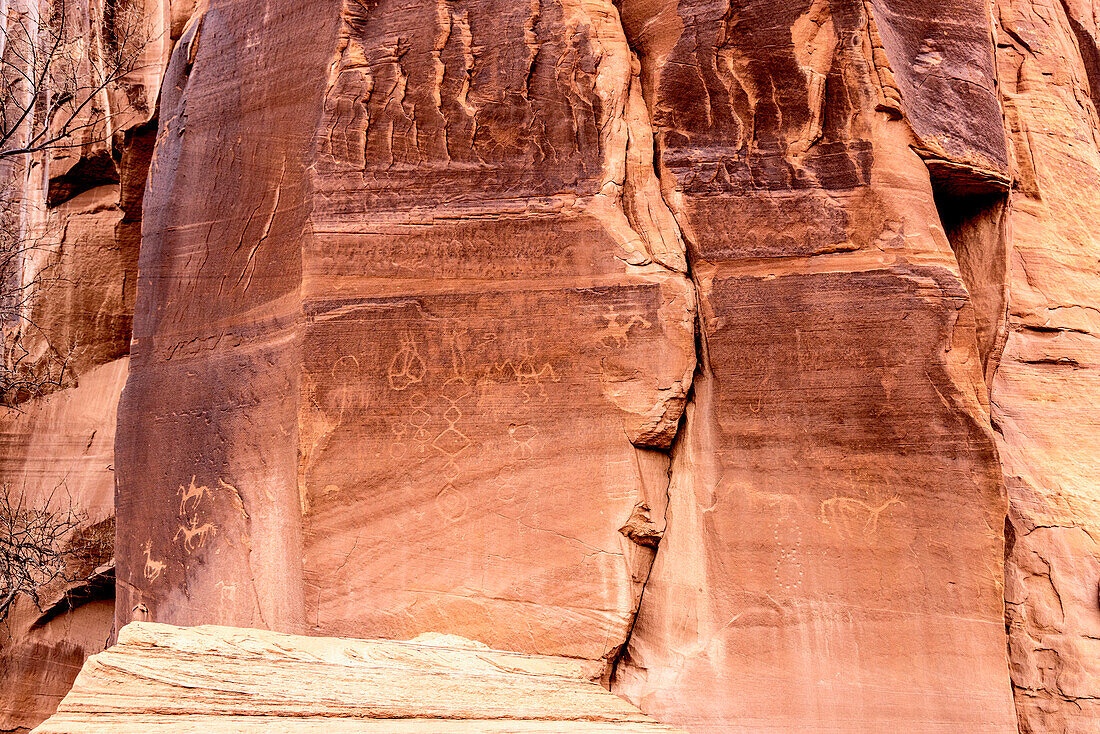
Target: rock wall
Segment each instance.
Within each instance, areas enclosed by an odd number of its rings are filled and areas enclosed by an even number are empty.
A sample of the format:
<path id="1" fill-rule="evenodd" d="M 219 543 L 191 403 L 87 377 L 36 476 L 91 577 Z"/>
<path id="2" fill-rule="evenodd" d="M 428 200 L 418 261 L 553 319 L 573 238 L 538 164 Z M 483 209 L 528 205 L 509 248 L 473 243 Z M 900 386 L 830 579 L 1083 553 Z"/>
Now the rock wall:
<path id="1" fill-rule="evenodd" d="M 993 420 L 1011 504 L 1006 529 L 1006 616 L 1014 691 L 1021 732 L 1084 732 L 1095 729 L 1100 712 L 1100 602 L 1097 595 L 1100 576 L 1100 508 L 1097 504 L 1098 449 L 1098 334 L 1100 330 L 1096 216 L 1100 209 L 1100 150 L 1096 106 L 1099 88 L 1096 11 L 1090 3 L 999 2 L 997 18 L 998 61 L 1016 180 L 1009 217 L 1012 234 L 1008 271 L 1010 297 L 1007 340 L 993 385 Z"/>
<path id="2" fill-rule="evenodd" d="M 75 357 L 73 383 L 10 418 L 2 474 L 48 484 L 56 467 L 89 478 L 76 494 L 117 524 L 115 630 L 131 620 L 246 626 L 317 635 L 408 639 L 424 632 L 455 633 L 503 649 L 592 660 L 608 686 L 659 720 L 697 731 L 1085 732 L 1096 728 L 1100 629 L 1095 351 L 1100 153 L 1100 26 L 1085 0 L 955 0 L 936 7 L 907 0 L 533 0 L 254 2 L 215 0 L 145 8 L 163 33 L 157 65 L 142 82 L 147 114 L 128 120 L 112 142 L 52 165 L 26 206 L 62 224 L 67 286 L 38 300 L 39 318 Z"/>
<path id="3" fill-rule="evenodd" d="M 1009 731 L 1014 724 L 1004 652 L 1001 530 L 1005 506 L 982 366 L 994 329 L 980 330 L 991 319 L 968 294 L 967 271 L 937 207 L 937 194 L 961 197 L 959 217 L 970 218 L 969 197 L 1005 197 L 1007 156 L 994 86 L 993 49 L 982 3 L 955 3 L 951 23 L 942 22 L 943 12 L 875 3 L 745 3 L 732 9 L 718 3 L 681 3 L 663 8 L 624 2 L 623 13 L 649 79 L 649 102 L 660 137 L 660 174 L 690 244 L 689 259 L 701 301 L 701 366 L 681 438 L 673 453 L 670 517 L 615 684 L 623 693 L 663 719 L 732 731 Z M 1001 229 L 976 225 L 975 245 L 992 250 Z M 922 59 L 938 59 L 934 75 Z"/>
<path id="4" fill-rule="evenodd" d="M 51 714 L 71 685 L 86 657 L 103 649 L 112 634 L 114 613 L 114 446 L 119 398 L 126 381 L 136 285 L 144 186 L 156 131 L 156 111 L 161 75 L 172 42 L 161 3 L 72 0 L 59 4 L 78 49 L 100 43 L 113 18 L 132 11 L 144 37 L 140 57 L 126 76 L 87 100 L 107 126 L 81 127 L 81 135 L 25 157 L 0 159 L 0 171 L 15 177 L 19 217 L 9 224 L 25 232 L 16 253 L 4 250 L 4 275 L 26 287 L 17 351 L 41 373 L 59 378 L 57 388 L 42 396 L 0 410 L 0 490 L 33 506 L 69 507 L 82 518 L 72 540 L 86 549 L 73 557 L 66 575 L 75 581 L 59 581 L 42 590 L 42 610 L 24 596 L 16 599 L 0 628 L 0 731 L 26 731 Z M 3 2 L 4 23 L 29 23 L 35 2 Z M 5 322 L 5 361 L 10 355 L 13 323 Z M 86 68 L 79 72 L 82 84 L 89 84 Z"/>

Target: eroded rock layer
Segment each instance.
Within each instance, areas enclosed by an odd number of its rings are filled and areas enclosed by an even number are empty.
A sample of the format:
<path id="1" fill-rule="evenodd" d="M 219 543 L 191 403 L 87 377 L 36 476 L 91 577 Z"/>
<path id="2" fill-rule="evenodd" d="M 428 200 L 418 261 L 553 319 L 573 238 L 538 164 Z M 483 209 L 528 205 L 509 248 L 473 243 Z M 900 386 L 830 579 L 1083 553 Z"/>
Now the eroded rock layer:
<path id="1" fill-rule="evenodd" d="M 147 200 L 132 375 L 121 409 L 129 429 L 119 442 L 120 577 L 128 582 L 118 607 L 124 616 L 141 603 L 155 619 L 183 622 L 218 621 L 345 634 L 360 630 L 399 637 L 445 627 L 504 647 L 609 660 L 626 637 L 652 550 L 619 530 L 659 505 L 667 487 L 667 457 L 694 370 L 695 304 L 677 228 L 662 200 L 652 169 L 652 142 L 633 59 L 610 2 L 504 12 L 482 7 L 311 7 L 258 19 L 248 4 L 217 6 L 193 19 L 173 57 Z M 295 45 L 303 22 L 311 26 L 311 50 L 304 56 Z M 191 183 L 218 166 L 223 173 L 211 191 Z M 146 511 L 151 497 L 173 511 L 155 517 Z M 298 85 L 274 85 L 283 63 Z"/>
<path id="2" fill-rule="evenodd" d="M 61 15 L 74 43 L 58 56 L 53 72 L 68 62 L 78 66 L 71 81 L 78 87 L 89 88 L 90 70 L 77 63 L 90 57 L 76 52 L 101 43 L 112 22 L 112 12 L 133 13 L 144 37 L 132 70 L 87 100 L 75 127 L 79 134 L 27 156 L 0 156 L 0 210 L 18 215 L 4 221 L 2 254 L 4 408 L 0 408 L 0 492 L 7 494 L 5 507 L 48 507 L 60 515 L 70 512 L 80 521 L 61 547 L 70 552 L 63 577 L 39 589 L 43 609 L 21 594 L 13 598 L 0 617 L 0 731 L 26 731 L 51 713 L 70 686 L 86 656 L 103 649 L 113 630 L 114 450 L 119 396 L 126 381 L 135 296 L 144 186 L 156 127 L 154 120 L 161 74 L 172 44 L 161 2 L 74 0 L 58 3 L 0 2 L 0 47 L 6 75 L 14 72 L 25 30 L 42 23 L 51 10 Z M 45 384 L 33 400 L 20 401 L 19 391 L 6 392 L 13 374 L 28 382 Z M 4 97 L 4 132 L 10 131 L 11 99 Z M 13 141 L 5 137 L 3 149 L 10 152 Z M 50 88 L 55 100 L 67 92 Z M 14 203 L 6 200 L 11 180 Z"/>
<path id="3" fill-rule="evenodd" d="M 733 731 L 1008 731 L 1014 725 L 1003 646 L 1001 521 L 1005 508 L 982 368 L 982 318 L 935 204 L 940 189 L 1004 195 L 1006 153 L 992 78 L 992 47 L 983 5 L 964 3 L 950 24 L 884 3 L 739 4 L 681 3 L 655 10 L 650 4 L 624 4 L 624 15 L 648 73 L 662 180 L 690 243 L 689 258 L 699 290 L 702 363 L 681 441 L 674 450 L 669 521 L 617 679 L 616 688 L 665 719 Z M 942 58 L 933 90 L 918 83 L 923 71 L 913 56 Z M 937 141 L 935 168 L 919 156 L 931 147 Z"/>
<path id="4" fill-rule="evenodd" d="M 497 651 L 456 636 L 434 635 L 407 642 L 375 641 L 294 636 L 255 630 L 208 626 L 185 629 L 162 624 L 134 623 L 121 630 L 116 646 L 91 658 L 54 716 L 34 730 L 37 734 L 92 732 L 197 732 L 202 731 L 267 732 L 484 732 L 504 734 L 527 732 L 581 732 L 588 734 L 679 732 L 656 722 L 587 677 L 591 670 L 577 660 Z"/>
<path id="5" fill-rule="evenodd" d="M 347 4 L 319 130 L 310 241 L 303 258 L 304 353 L 300 479 L 304 511 L 307 624 L 311 630 L 344 634 L 363 627 L 397 637 L 445 627 L 503 647 L 595 658 L 609 657 L 626 636 L 637 598 L 627 556 L 636 553 L 619 529 L 649 494 L 664 495 L 667 472 L 640 451 L 670 446 L 694 369 L 694 297 L 683 269 L 683 246 L 653 178 L 650 132 L 631 55 L 611 2 L 383 4 Z"/>

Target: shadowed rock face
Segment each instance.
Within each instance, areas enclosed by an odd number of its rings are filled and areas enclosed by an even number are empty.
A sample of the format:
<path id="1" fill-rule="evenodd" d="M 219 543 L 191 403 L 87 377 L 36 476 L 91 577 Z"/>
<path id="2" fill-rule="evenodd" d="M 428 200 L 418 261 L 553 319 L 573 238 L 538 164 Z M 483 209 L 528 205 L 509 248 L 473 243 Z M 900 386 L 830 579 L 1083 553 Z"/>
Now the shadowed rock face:
<path id="1" fill-rule="evenodd" d="M 133 619 L 180 624 L 223 624 L 319 635 L 407 639 L 428 631 L 458 634 L 505 650 L 578 658 L 649 715 L 693 731 L 1090 732 L 1098 723 L 1100 621 L 1094 356 L 1100 127 L 1094 102 L 1100 30 L 1086 1 L 652 0 L 214 1 L 158 9 L 167 39 L 146 115 L 111 145 L 70 155 L 38 183 L 39 202 L 66 225 L 64 296 L 40 295 L 36 308 L 59 342 L 80 346 L 76 382 L 6 422 L 5 479 L 30 476 L 47 425 L 99 429 L 82 406 L 115 403 L 116 629 Z M 82 501 L 109 516 L 88 452 L 51 447 L 83 477 Z M 15 646 L 54 645 L 43 659 L 83 659 L 41 631 Z"/>

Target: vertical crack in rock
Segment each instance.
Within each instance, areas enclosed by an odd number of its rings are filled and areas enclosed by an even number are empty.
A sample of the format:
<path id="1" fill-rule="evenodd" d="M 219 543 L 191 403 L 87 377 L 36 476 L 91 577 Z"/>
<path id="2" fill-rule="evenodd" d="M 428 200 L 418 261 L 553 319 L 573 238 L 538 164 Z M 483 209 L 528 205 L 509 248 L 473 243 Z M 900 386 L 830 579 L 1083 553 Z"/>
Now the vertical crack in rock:
<path id="1" fill-rule="evenodd" d="M 978 344 L 987 390 L 991 389 L 993 380 L 1007 336 L 1008 296 L 1007 208 L 1008 196 L 1007 191 L 958 190 L 945 181 L 933 178 L 934 201 L 945 233 L 957 260 L 962 278 L 970 297 L 970 307 L 974 312 Z"/>
<path id="2" fill-rule="evenodd" d="M 692 357 L 676 383 L 659 385 L 660 399 L 640 420 L 627 427 L 630 440 L 635 445 L 644 496 L 619 531 L 633 545 L 625 550 L 636 587 L 630 619 L 621 642 L 609 650 L 603 682 L 610 686 L 637 619 L 637 615 L 667 521 L 668 495 L 671 479 L 671 455 L 683 418 L 683 413 L 698 362 L 695 340 L 698 333 L 697 293 L 690 274 L 682 232 L 665 198 L 656 168 L 652 122 L 642 92 L 640 59 L 630 45 L 617 10 L 609 1 L 593 13 L 608 26 L 595 32 L 597 37 L 614 39 L 604 47 L 610 52 L 599 61 L 597 88 L 605 106 L 600 128 L 604 173 L 600 189 L 589 207 L 624 250 L 623 261 L 669 281 L 669 302 L 664 305 L 672 320 L 688 321 Z M 654 466 L 664 463 L 661 486 L 652 491 Z"/>
<path id="3" fill-rule="evenodd" d="M 622 3 L 623 21 L 639 57 L 660 156 L 655 169 L 688 250 L 685 271 L 696 286 L 696 369 L 683 430 L 672 446 L 670 525 L 660 543 L 628 643 L 616 661 L 614 689 L 675 724 L 787 726 L 864 715 L 859 687 L 902 659 L 920 660 L 925 652 L 907 643 L 932 629 L 953 640 L 973 640 L 985 667 L 968 683 L 975 692 L 1003 680 L 998 700 L 991 697 L 982 716 L 1001 721 L 1011 714 L 999 632 L 975 622 L 1000 621 L 999 533 L 1003 520 L 972 311 L 937 216 L 927 170 L 966 186 L 950 227 L 958 251 L 973 250 L 974 283 L 984 276 L 982 257 L 1002 243 L 995 214 L 985 218 L 970 194 L 1005 195 L 996 141 L 986 111 L 999 112 L 983 78 L 982 23 L 972 2 L 958 9 L 965 19 L 949 28 L 921 25 L 889 1 L 854 5 L 808 2 L 792 8 L 758 3 Z M 919 563 L 924 581 L 949 574 L 970 596 L 943 597 L 940 610 L 912 612 L 922 593 L 899 582 L 876 615 L 847 604 L 831 618 L 829 606 L 883 580 L 884 569 Z M 736 704 L 718 694 L 743 675 L 755 675 L 750 648 L 776 680 L 806 697 L 787 706 L 759 689 Z M 961 533 L 951 554 L 936 554 L 905 539 L 930 517 L 957 524 Z M 876 661 L 844 651 L 874 638 L 893 648 L 893 662 Z M 916 445 L 936 460 L 929 477 L 913 477 Z M 959 654 L 938 662 L 944 678 L 972 663 Z M 972 550 L 982 567 L 960 576 L 957 564 Z M 886 694 L 903 710 L 914 691 L 905 686 Z M 993 287 L 989 330 L 996 335 L 998 304 Z M 825 629 L 829 618 L 844 619 L 844 629 Z M 843 667 L 836 689 L 823 679 Z M 926 684 L 920 696 L 937 696 L 937 686 Z M 965 46 L 951 59 L 959 33 Z M 918 429 L 917 416 L 937 416 Z"/>
<path id="4" fill-rule="evenodd" d="M 698 300 L 688 267 L 685 243 L 680 226 L 666 201 L 655 165 L 655 150 L 652 123 L 642 92 L 640 59 L 629 44 L 617 10 L 608 3 L 606 13 L 614 19 L 614 56 L 601 61 L 601 78 L 604 65 L 611 64 L 614 93 L 600 96 L 611 105 L 601 126 L 601 141 L 605 162 L 603 184 L 590 206 L 625 251 L 624 261 L 652 271 L 654 265 L 672 272 L 657 276 L 668 280 L 668 300 L 662 308 L 664 319 L 689 334 L 696 333 Z M 659 385 L 660 399 L 628 427 L 629 438 L 635 446 L 667 450 L 672 445 L 692 381 L 697 358 L 692 344 L 692 358 L 685 361 L 682 373 L 669 375 L 676 381 Z"/>
<path id="5" fill-rule="evenodd" d="M 635 449 L 643 495 L 619 531 L 627 542 L 625 552 L 636 588 L 630 617 L 622 639 L 608 651 L 602 682 L 610 688 L 636 623 L 638 612 L 668 519 L 669 493 L 672 473 L 671 456 L 683 423 L 684 410 L 699 365 L 698 341 L 699 335 L 697 290 L 688 263 L 684 238 L 677 220 L 666 200 L 656 165 L 655 143 L 650 113 L 642 92 L 641 61 L 629 42 L 617 8 L 608 0 L 590 11 L 593 24 L 606 23 L 595 35 L 603 39 L 612 39 L 599 63 L 597 89 L 605 106 L 600 126 L 601 148 L 605 163 L 601 187 L 588 209 L 597 216 L 623 249 L 623 261 L 669 281 L 665 311 L 674 311 L 665 318 L 682 322 L 691 338 L 690 357 L 678 381 L 660 385 L 658 403 L 626 429 Z"/>
<path id="6" fill-rule="evenodd" d="M 313 238 L 303 253 L 306 351 L 299 476 L 307 539 L 306 583 L 317 588 L 318 630 L 382 629 L 397 636 L 439 627 L 460 628 L 489 644 L 556 652 L 603 662 L 627 634 L 663 523 L 669 456 L 695 365 L 695 301 L 676 224 L 662 201 L 638 71 L 611 0 L 584 0 L 476 3 L 419 1 L 415 3 L 346 3 L 323 102 L 314 175 Z M 540 470 L 581 449 L 588 464 L 620 465 L 587 482 Z M 412 553 L 437 560 L 415 586 L 390 583 L 385 557 L 402 564 Z M 351 470 L 367 463 L 397 500 L 378 513 L 373 498 L 382 485 Z M 367 440 L 360 434 L 363 420 L 378 420 L 384 428 Z M 357 527 L 348 508 L 361 506 L 371 515 Z M 333 590 L 345 586 L 363 594 L 362 605 Z M 397 543 L 390 525 L 403 525 L 409 532 Z M 396 353 L 378 358 L 381 344 Z"/>

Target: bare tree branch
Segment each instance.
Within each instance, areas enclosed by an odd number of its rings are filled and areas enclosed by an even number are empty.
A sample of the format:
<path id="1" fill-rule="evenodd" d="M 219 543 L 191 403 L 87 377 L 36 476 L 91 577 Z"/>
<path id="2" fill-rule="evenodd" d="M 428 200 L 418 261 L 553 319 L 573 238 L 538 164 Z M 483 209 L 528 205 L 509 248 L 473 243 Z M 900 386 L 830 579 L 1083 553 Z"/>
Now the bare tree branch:
<path id="1" fill-rule="evenodd" d="M 0 488 L 0 621 L 4 620 L 16 598 L 23 596 L 29 598 L 42 610 L 41 591 L 61 583 L 70 583 L 82 577 L 81 569 L 75 568 L 73 561 L 88 550 L 83 547 L 88 541 L 82 540 L 77 532 L 86 517 L 75 510 L 67 494 L 63 501 L 57 490 L 40 503 L 31 503 L 25 491 L 13 491 L 7 486 Z"/>
<path id="2" fill-rule="evenodd" d="M 149 34 L 139 10 L 133 6 L 107 2 L 101 23 L 85 19 L 87 27 L 80 27 L 74 20 L 74 5 L 66 0 L 54 0 L 46 5 L 50 12 L 47 18 L 38 16 L 34 5 L 20 13 L 9 11 L 9 17 L 0 21 L 0 80 L 0 159 L 49 149 L 82 132 L 93 129 L 99 132 L 90 142 L 101 142 L 111 137 L 114 119 L 130 110 L 112 109 L 104 93 L 141 69 L 142 56 L 150 41 Z"/>
<path id="3" fill-rule="evenodd" d="M 110 0 L 89 5 L 71 0 L 0 0 L 0 119 L 0 406 L 12 407 L 61 387 L 69 378 L 68 355 L 57 352 L 50 343 L 49 335 L 31 319 L 35 299 L 53 279 L 61 238 L 52 230 L 62 226 L 46 207 L 58 202 L 25 199 L 27 191 L 52 190 L 51 167 L 58 158 L 102 155 L 105 142 L 109 151 L 126 116 L 149 111 L 135 108 L 130 90 L 151 42 L 147 21 L 138 5 Z M 99 17 L 88 16 L 93 8 Z"/>

